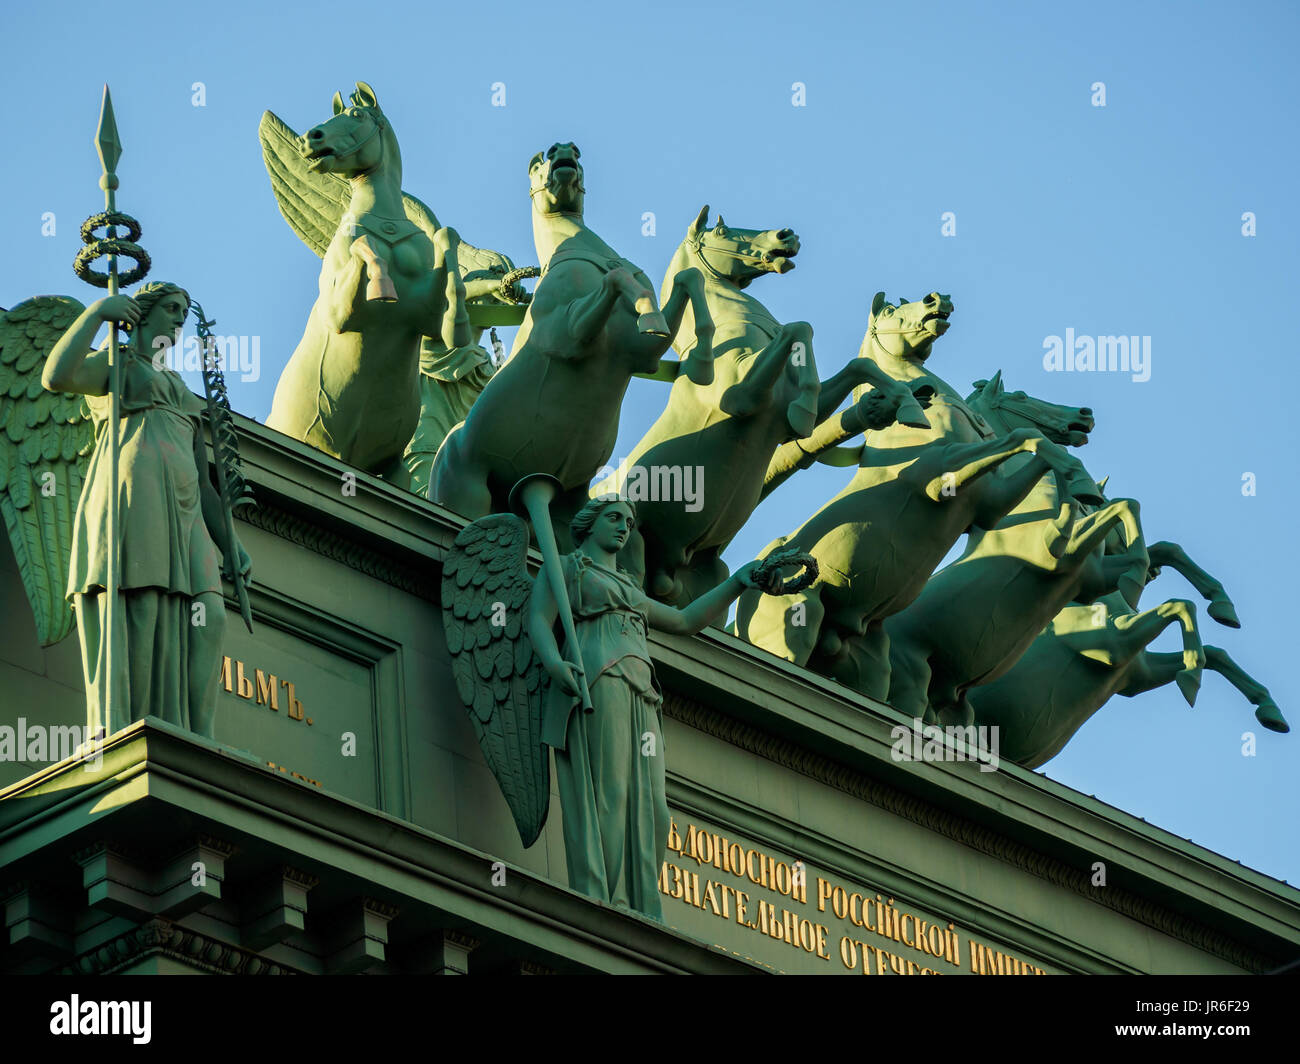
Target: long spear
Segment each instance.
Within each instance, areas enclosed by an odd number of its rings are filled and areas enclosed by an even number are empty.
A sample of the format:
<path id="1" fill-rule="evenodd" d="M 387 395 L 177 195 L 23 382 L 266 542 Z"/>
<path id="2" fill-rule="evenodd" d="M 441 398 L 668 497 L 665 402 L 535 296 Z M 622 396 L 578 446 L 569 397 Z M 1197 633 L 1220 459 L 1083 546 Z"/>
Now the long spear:
<path id="1" fill-rule="evenodd" d="M 105 211 L 86 220 L 81 229 L 84 246 L 73 263 L 74 272 L 87 283 L 106 289 L 110 297 L 119 294 L 119 284 L 131 284 L 146 276 L 150 263 L 148 255 L 134 242 L 140 235 L 139 223 L 116 210 L 115 193 L 119 183 L 115 170 L 122 151 L 108 86 L 105 85 L 95 143 L 102 169 L 99 184 L 105 195 Z M 117 322 L 110 322 L 108 350 L 109 367 L 109 469 L 110 483 L 106 532 L 108 564 L 104 632 L 106 643 L 104 658 L 98 681 L 101 720 L 87 719 L 91 739 L 103 731 L 110 733 L 129 722 L 129 706 L 121 720 L 122 707 L 116 705 L 114 681 L 119 665 L 116 653 L 121 622 L 120 585 L 120 468 L 121 362 Z M 136 264 L 121 278 L 118 272 L 118 257 L 124 255 L 134 260 Z M 107 273 L 92 270 L 94 260 L 107 256 Z M 118 239 L 117 226 L 126 227 L 126 239 Z M 105 238 L 95 238 L 95 229 L 105 228 Z"/>

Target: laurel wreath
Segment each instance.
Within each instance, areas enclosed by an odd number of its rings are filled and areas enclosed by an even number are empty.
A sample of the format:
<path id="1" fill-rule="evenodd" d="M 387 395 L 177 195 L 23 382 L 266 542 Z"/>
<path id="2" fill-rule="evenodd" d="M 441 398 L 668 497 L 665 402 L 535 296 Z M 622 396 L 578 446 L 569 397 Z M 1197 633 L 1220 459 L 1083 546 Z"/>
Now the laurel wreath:
<path id="1" fill-rule="evenodd" d="M 758 565 L 753 574 L 756 585 L 763 593 L 771 595 L 785 595 L 799 592 L 814 584 L 819 575 L 819 564 L 811 554 L 793 547 L 783 547 L 773 551 Z M 787 578 L 782 575 L 782 570 L 795 565 L 800 566 L 799 573 Z"/>

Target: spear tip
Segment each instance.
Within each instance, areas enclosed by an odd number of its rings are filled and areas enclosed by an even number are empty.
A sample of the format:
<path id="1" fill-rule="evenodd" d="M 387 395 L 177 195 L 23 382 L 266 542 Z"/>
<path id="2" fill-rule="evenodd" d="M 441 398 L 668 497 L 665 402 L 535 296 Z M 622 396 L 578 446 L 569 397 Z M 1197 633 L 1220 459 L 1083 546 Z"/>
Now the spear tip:
<path id="1" fill-rule="evenodd" d="M 105 174 L 113 174 L 121 154 L 122 148 L 115 120 L 109 88 L 105 83 L 98 128 L 96 135 L 96 146 Z"/>

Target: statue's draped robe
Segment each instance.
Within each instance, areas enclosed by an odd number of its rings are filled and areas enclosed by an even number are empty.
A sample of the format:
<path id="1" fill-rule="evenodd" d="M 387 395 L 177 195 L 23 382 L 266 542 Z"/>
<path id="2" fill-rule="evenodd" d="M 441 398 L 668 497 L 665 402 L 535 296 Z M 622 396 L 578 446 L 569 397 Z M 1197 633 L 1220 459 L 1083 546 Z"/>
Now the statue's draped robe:
<path id="1" fill-rule="evenodd" d="M 147 360 L 129 355 L 123 364 L 119 465 L 120 620 L 117 633 L 114 722 L 105 721 L 99 681 L 106 661 L 109 484 L 109 397 L 88 397 L 97 437 L 75 516 L 67 595 L 76 610 L 90 718 L 111 732 L 149 714 L 189 729 L 194 717 L 212 718 L 198 710 L 215 700 L 221 659 L 210 638 L 203 647 L 195 646 L 193 600 L 204 595 L 205 625 L 219 625 L 223 619 L 219 552 L 204 521 L 193 442 L 205 404 L 187 388 L 181 376 L 167 368 L 154 369 Z"/>
<path id="2" fill-rule="evenodd" d="M 493 374 L 494 366 L 486 351 L 480 345 L 471 345 L 446 351 L 430 352 L 426 341 L 420 356 L 420 415 L 416 431 L 402 457 L 409 479 L 408 489 L 422 497 L 427 496 L 429 482 L 437 450 L 452 428 L 465 419 L 471 406 Z"/>
<path id="3" fill-rule="evenodd" d="M 598 566 L 580 551 L 563 557 L 564 575 L 594 711 L 586 714 L 554 684 L 549 685 L 543 716 L 543 741 L 554 746 L 570 887 L 598 900 L 663 919 L 657 883 L 669 830 L 660 694 L 656 686 L 646 641 L 648 599 L 638 584 L 625 573 Z M 578 660 L 566 642 L 563 655 L 568 662 Z"/>

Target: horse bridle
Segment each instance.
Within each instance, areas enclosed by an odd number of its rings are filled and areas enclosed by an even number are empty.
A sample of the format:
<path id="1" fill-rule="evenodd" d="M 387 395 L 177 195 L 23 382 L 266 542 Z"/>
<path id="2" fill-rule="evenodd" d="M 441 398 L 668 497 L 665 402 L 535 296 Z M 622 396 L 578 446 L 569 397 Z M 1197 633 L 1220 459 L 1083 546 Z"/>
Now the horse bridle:
<path id="1" fill-rule="evenodd" d="M 710 245 L 707 250 L 751 266 L 760 268 L 766 265 L 767 261 L 762 255 L 755 252 L 734 251 Z M 726 281 L 727 277 L 719 271 L 703 256 L 706 249 L 705 236 L 706 230 L 693 237 L 688 242 L 694 251 L 696 256 L 709 274 L 718 280 Z"/>

